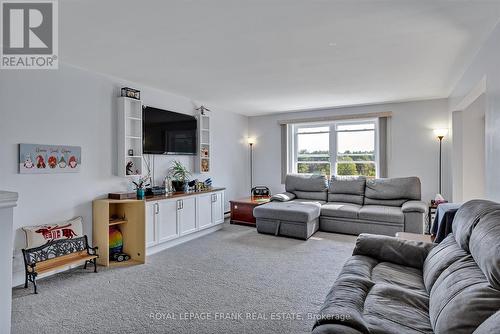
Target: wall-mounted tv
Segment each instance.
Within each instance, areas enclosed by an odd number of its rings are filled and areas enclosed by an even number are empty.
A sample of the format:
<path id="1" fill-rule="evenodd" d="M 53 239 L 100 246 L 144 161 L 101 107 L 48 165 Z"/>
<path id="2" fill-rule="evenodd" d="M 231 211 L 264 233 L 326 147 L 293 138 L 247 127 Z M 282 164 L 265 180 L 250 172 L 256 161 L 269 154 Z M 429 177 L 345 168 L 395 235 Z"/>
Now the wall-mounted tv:
<path id="1" fill-rule="evenodd" d="M 196 155 L 197 151 L 197 121 L 195 117 L 188 115 L 147 106 L 143 106 L 143 154 L 192 155 Z"/>

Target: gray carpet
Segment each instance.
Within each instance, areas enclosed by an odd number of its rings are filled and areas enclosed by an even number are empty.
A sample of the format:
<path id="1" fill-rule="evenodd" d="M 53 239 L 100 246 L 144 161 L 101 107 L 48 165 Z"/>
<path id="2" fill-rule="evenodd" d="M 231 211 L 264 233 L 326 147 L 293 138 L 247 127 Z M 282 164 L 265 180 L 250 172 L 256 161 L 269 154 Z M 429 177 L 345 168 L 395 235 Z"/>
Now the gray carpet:
<path id="1" fill-rule="evenodd" d="M 109 269 L 101 267 L 98 274 L 77 268 L 39 281 L 39 295 L 32 295 L 32 289 L 13 288 L 12 333 L 175 333 L 310 333 L 314 320 L 309 317 L 317 312 L 343 264 L 352 252 L 355 237 L 319 232 L 307 241 L 258 234 L 254 228 L 226 224 L 220 231 L 167 250 L 149 257 L 146 265 Z"/>

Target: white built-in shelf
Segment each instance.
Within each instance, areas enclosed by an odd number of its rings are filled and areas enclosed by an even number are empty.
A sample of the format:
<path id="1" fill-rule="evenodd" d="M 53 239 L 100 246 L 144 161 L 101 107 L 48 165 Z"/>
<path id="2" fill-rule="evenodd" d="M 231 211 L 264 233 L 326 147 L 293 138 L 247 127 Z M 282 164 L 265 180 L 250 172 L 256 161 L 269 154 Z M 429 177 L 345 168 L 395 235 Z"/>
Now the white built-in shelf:
<path id="1" fill-rule="evenodd" d="M 197 120 L 198 118 L 198 152 L 196 162 L 196 172 L 201 173 L 209 173 L 211 169 L 210 159 L 211 155 L 210 139 L 211 135 L 210 130 L 210 117 L 207 115 L 203 115 L 199 114 Z"/>
<path id="2" fill-rule="evenodd" d="M 144 171 L 143 163 L 142 140 L 142 102 L 143 101 L 125 97 L 118 97 L 118 129 L 117 133 L 118 139 L 118 176 L 130 177 L 142 175 Z M 131 162 L 133 165 L 132 169 L 133 174 L 127 175 L 127 171 L 126 166 Z M 130 157 L 128 154 L 129 149 L 132 149 L 134 154 Z"/>

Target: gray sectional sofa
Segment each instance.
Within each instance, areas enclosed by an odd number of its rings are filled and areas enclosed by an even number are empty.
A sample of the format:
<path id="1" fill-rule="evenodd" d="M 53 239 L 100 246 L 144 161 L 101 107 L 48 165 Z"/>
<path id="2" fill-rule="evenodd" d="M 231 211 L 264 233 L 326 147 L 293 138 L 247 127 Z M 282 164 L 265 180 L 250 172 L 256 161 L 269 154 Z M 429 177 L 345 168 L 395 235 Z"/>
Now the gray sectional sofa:
<path id="1" fill-rule="evenodd" d="M 272 196 L 272 203 L 259 206 L 254 209 L 254 214 L 258 232 L 307 239 L 317 230 L 350 234 L 371 233 L 387 235 L 392 235 L 402 231 L 416 233 L 422 233 L 427 206 L 421 199 L 420 180 L 416 177 L 377 179 L 332 177 L 329 183 L 322 175 L 289 174 L 286 178 L 285 185 L 286 192 Z"/>
<path id="2" fill-rule="evenodd" d="M 411 333 L 468 334 L 483 334 L 500 333 L 500 204 L 482 200 L 466 202 L 456 213 L 453 224 L 453 233 L 439 244 L 430 244 L 377 235 L 362 234 L 358 237 L 352 257 L 347 261 L 329 293 L 316 319 L 313 334 Z"/>

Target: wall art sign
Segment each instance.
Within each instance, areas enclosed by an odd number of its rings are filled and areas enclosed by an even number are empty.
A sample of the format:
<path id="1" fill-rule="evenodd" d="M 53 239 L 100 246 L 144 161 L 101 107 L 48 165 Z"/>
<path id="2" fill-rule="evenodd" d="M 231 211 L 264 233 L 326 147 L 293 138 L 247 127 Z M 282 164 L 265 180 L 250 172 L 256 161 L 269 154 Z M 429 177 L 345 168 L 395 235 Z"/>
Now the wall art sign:
<path id="1" fill-rule="evenodd" d="M 19 144 L 19 173 L 23 174 L 62 173 L 75 173 L 80 171 L 81 167 L 81 147 L 77 146 L 51 145 L 29 144 Z"/>

